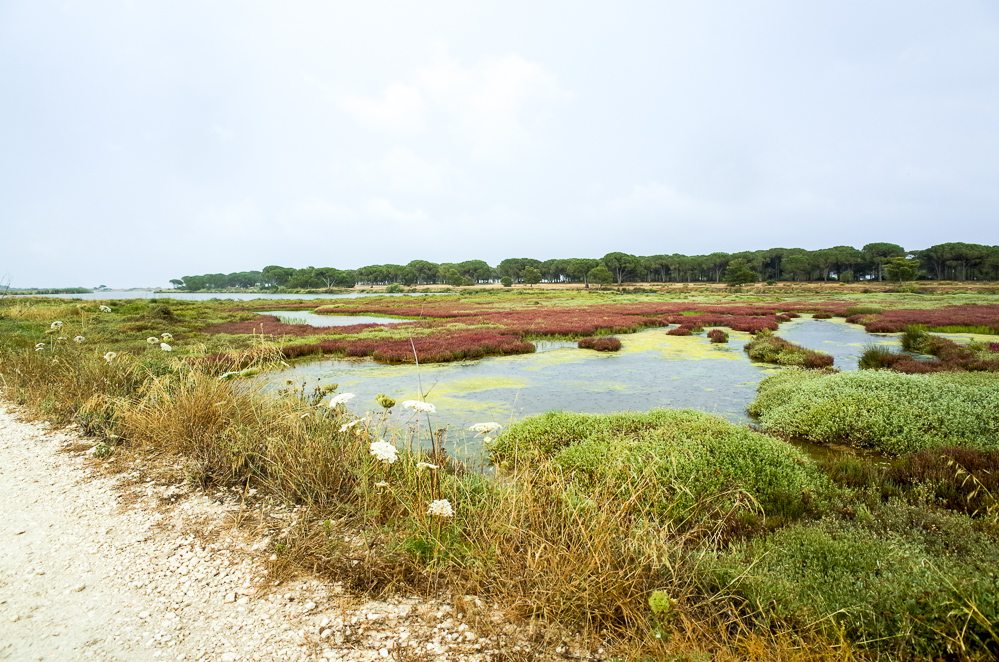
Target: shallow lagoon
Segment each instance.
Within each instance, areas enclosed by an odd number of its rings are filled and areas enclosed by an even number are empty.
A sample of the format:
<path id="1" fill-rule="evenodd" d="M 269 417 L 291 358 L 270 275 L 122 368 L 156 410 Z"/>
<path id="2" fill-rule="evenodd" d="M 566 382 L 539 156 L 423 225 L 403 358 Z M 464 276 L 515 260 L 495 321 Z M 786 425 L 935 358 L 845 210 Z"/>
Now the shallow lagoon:
<path id="1" fill-rule="evenodd" d="M 731 331 L 729 344 L 711 344 L 704 335 L 670 336 L 662 329 L 652 329 L 620 336 L 623 350 L 613 354 L 575 348 L 575 343 L 540 341 L 535 354 L 488 358 L 469 362 L 421 365 L 381 365 L 369 360 L 338 359 L 310 362 L 260 377 L 266 389 L 303 387 L 309 392 L 318 385 L 338 383 L 338 391 L 356 394 L 348 407 L 358 415 L 378 409 L 374 396 L 383 393 L 397 400 L 418 399 L 421 388 L 438 412 L 430 418 L 435 426 L 449 426 L 448 447 L 469 458 L 480 455 L 480 441 L 467 431 L 469 424 L 493 420 L 507 425 L 526 416 L 556 410 L 598 413 L 659 408 L 690 408 L 717 414 L 734 422 L 747 423 L 746 406 L 754 398 L 758 381 L 779 368 L 749 362 L 742 348 L 751 335 Z M 892 345 L 898 340 L 891 336 L 867 334 L 861 327 L 835 321 L 801 318 L 782 325 L 779 335 L 809 347 L 833 354 L 840 369 L 853 370 L 865 345 L 873 343 Z M 392 424 L 425 424 L 397 406 L 391 417 Z"/>

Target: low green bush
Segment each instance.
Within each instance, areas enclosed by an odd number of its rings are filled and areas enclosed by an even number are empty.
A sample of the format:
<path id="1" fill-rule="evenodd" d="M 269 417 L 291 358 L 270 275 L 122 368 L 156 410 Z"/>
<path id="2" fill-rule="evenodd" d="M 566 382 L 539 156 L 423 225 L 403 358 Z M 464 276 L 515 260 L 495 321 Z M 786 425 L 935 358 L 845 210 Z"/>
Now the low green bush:
<path id="1" fill-rule="evenodd" d="M 829 483 L 804 453 L 785 443 L 707 414 L 688 410 L 656 410 L 646 413 L 627 413 L 596 415 L 553 412 L 529 418 L 508 428 L 491 446 L 492 457 L 499 465 L 552 462 L 584 486 L 609 481 L 620 486 L 622 497 L 633 491 L 636 484 L 651 483 L 655 499 L 650 509 L 669 516 L 679 516 L 698 502 L 719 497 L 737 499 L 737 494 L 748 495 L 766 514 L 792 518 L 803 515 L 816 498 L 825 494 Z"/>
<path id="2" fill-rule="evenodd" d="M 771 534 L 734 545 L 712 563 L 705 564 L 709 590 L 724 591 L 741 601 L 745 611 L 764 621 L 791 623 L 799 627 L 817 627 L 833 636 L 842 633 L 860 646 L 905 659 L 938 657 L 984 659 L 999 652 L 999 636 L 994 624 L 999 621 L 999 547 L 994 539 L 976 531 L 965 516 L 942 513 L 929 513 L 894 502 L 867 523 L 826 518 L 818 522 L 796 524 Z"/>
<path id="3" fill-rule="evenodd" d="M 757 333 L 751 341 L 744 346 L 744 350 L 752 361 L 769 363 L 777 365 L 810 368 L 824 368 L 832 366 L 834 360 L 832 356 L 821 352 L 807 349 L 774 335 L 769 330 L 764 330 Z"/>
<path id="4" fill-rule="evenodd" d="M 986 450 L 999 450 L 999 375 L 988 373 L 943 373 L 912 375 L 880 370 L 830 374 L 801 370 L 790 370 L 764 379 L 759 386 L 757 397 L 747 410 L 758 417 L 762 430 L 789 438 L 799 438 L 820 443 L 845 443 L 856 446 L 874 448 L 889 454 L 900 454 L 944 446 L 961 446 Z"/>

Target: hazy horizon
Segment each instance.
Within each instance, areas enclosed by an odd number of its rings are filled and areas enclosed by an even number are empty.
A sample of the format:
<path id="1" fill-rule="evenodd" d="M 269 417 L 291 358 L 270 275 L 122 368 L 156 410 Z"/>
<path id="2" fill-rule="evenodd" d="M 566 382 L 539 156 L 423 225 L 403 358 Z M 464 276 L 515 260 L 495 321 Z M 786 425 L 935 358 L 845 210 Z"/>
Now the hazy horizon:
<path id="1" fill-rule="evenodd" d="M 634 254 L 731 252 L 782 246 L 810 249 L 888 241 L 913 249 L 951 241 L 999 244 L 999 5 L 987 2 L 783 2 L 739 3 L 656 2 L 592 3 L 458 2 L 270 5 L 233 2 L 59 2 L 12 0 L 0 6 L 0 83 L 7 94 L 0 108 L 0 280 L 16 287 L 161 287 L 184 275 L 255 270 L 270 264 L 351 268 L 368 264 L 481 259 L 493 265 L 507 257 L 599 257 L 614 249 Z"/>

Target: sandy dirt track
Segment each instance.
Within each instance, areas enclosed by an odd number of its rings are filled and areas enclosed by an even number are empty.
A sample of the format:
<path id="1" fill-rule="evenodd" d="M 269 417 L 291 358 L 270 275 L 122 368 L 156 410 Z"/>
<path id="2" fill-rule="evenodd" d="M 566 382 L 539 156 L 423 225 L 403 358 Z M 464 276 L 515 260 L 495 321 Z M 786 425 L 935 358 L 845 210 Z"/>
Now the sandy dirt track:
<path id="1" fill-rule="evenodd" d="M 19 420 L 13 407 L 0 401 L 0 660 L 342 660 L 393 659 L 496 659 L 508 656 L 477 636 L 451 605 L 401 597 L 387 602 L 358 599 L 319 581 L 299 580 L 274 587 L 265 583 L 266 552 L 230 525 L 235 505 L 183 487 L 143 483 L 137 475 L 109 477 L 94 473 L 81 446 L 89 443 L 70 431 L 56 431 Z"/>

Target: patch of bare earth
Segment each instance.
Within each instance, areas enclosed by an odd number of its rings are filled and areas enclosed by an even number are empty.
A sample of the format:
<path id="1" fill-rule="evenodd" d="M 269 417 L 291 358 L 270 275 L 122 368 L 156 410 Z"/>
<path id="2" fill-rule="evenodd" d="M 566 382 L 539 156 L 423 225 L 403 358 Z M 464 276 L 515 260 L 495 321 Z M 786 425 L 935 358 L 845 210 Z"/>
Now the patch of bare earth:
<path id="1" fill-rule="evenodd" d="M 18 419 L 12 406 L 0 402 L 0 594 L 0 660 L 203 660 L 437 660 L 537 659 L 525 630 L 510 635 L 512 626 L 494 622 L 487 634 L 478 625 L 499 614 L 474 598 L 477 614 L 473 619 L 462 605 L 403 596 L 374 601 L 350 594 L 340 586 L 305 577 L 276 583 L 267 572 L 271 560 L 265 540 L 253 534 L 253 528 L 239 525 L 245 507 L 233 493 L 206 494 L 180 483 L 164 485 L 145 481 L 139 473 L 106 475 L 84 449 L 94 445 L 71 430 L 57 431 Z M 576 657 L 562 646 L 555 655 Z"/>

